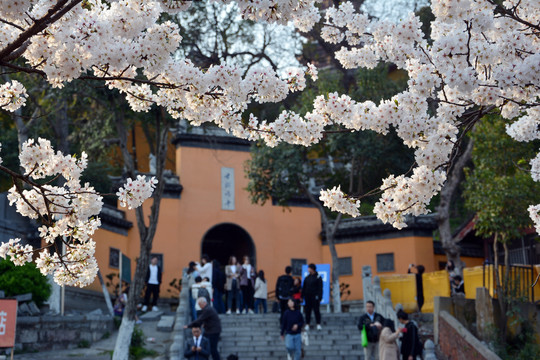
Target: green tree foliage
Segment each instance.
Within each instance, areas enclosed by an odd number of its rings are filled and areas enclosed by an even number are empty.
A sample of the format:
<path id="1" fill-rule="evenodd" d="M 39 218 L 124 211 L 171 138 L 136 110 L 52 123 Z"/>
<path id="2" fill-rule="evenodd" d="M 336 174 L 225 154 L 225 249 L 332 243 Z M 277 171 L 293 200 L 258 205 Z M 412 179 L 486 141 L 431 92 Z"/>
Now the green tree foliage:
<path id="1" fill-rule="evenodd" d="M 523 230 L 533 225 L 526 208 L 531 204 L 536 204 L 540 202 L 540 183 L 533 181 L 528 170 L 528 160 L 534 157 L 540 144 L 538 141 L 530 143 L 516 142 L 505 133 L 505 121 L 500 116 L 492 115 L 477 124 L 475 130 L 471 134 L 475 144 L 472 157 L 474 168 L 466 168 L 466 181 L 464 185 L 464 196 L 466 200 L 466 206 L 476 214 L 477 218 L 475 228 L 479 236 L 488 237 L 499 235 L 499 241 L 503 242 L 520 237 Z"/>
<path id="2" fill-rule="evenodd" d="M 41 305 L 48 299 L 51 293 L 51 286 L 47 280 L 36 267 L 34 263 L 28 263 L 23 266 L 15 266 L 10 260 L 0 260 L 0 290 L 5 291 L 7 297 L 28 293 L 32 293 L 32 300 Z"/>
<path id="3" fill-rule="evenodd" d="M 539 142 L 526 143 L 516 142 L 505 133 L 505 122 L 499 115 L 489 115 L 476 125 L 474 131 L 470 133 L 475 145 L 472 155 L 473 169 L 465 169 L 466 177 L 464 195 L 467 207 L 476 213 L 476 219 L 475 228 L 478 235 L 493 238 L 494 268 L 494 273 L 501 319 L 500 332 L 500 338 L 502 342 L 507 341 L 508 311 L 518 299 L 514 293 L 515 284 L 511 280 L 508 251 L 508 244 L 512 239 L 519 238 L 524 230 L 533 225 L 526 208 L 531 204 L 537 204 L 540 200 L 540 184 L 533 181 L 527 169 L 528 164 L 527 160 L 534 157 L 539 146 Z M 503 271 L 499 272 L 499 255 L 498 246 L 500 242 L 504 247 L 504 266 Z"/>

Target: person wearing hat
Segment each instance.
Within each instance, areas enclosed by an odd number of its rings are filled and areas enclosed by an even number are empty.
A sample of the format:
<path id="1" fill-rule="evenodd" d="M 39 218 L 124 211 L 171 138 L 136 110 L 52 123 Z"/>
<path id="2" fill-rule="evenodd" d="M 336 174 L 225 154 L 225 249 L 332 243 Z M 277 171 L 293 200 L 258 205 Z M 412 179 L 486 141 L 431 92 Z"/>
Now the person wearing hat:
<path id="1" fill-rule="evenodd" d="M 321 318 L 320 309 L 319 309 L 323 291 L 323 284 L 322 279 L 316 270 L 316 265 L 312 263 L 308 265 L 308 270 L 309 274 L 304 280 L 302 291 L 302 297 L 305 302 L 305 308 L 306 324 L 305 329 L 309 331 L 312 309 L 315 314 L 315 317 L 317 325 L 317 330 L 321 330 Z"/>

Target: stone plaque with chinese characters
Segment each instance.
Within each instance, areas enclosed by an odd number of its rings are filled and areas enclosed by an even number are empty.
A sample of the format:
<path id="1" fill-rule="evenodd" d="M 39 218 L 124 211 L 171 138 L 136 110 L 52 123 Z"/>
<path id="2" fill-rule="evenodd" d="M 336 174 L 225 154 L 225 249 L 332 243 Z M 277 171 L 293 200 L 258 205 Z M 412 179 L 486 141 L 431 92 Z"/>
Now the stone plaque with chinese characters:
<path id="1" fill-rule="evenodd" d="M 235 194 L 234 187 L 235 189 L 234 176 L 234 168 L 221 167 L 221 178 L 222 200 L 221 198 L 222 204 L 222 210 L 235 210 Z"/>

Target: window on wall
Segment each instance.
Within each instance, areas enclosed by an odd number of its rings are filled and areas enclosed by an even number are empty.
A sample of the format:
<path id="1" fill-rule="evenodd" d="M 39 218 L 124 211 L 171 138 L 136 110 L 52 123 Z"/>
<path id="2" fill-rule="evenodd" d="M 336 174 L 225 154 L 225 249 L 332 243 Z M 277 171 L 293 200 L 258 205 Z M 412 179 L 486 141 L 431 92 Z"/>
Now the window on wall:
<path id="1" fill-rule="evenodd" d="M 306 259 L 291 259 L 292 275 L 295 276 L 302 276 L 302 266 L 308 263 Z"/>
<path id="2" fill-rule="evenodd" d="M 394 253 L 385 253 L 383 254 L 378 254 L 376 255 L 377 267 L 377 272 L 390 272 L 395 271 L 394 258 Z"/>
<path id="3" fill-rule="evenodd" d="M 353 275 L 352 266 L 352 257 L 341 257 L 343 258 L 338 258 L 338 262 L 339 274 L 342 275 Z"/>
<path id="4" fill-rule="evenodd" d="M 109 267 L 118 269 L 119 268 L 120 260 L 120 250 L 115 248 L 110 247 L 109 258 Z"/>

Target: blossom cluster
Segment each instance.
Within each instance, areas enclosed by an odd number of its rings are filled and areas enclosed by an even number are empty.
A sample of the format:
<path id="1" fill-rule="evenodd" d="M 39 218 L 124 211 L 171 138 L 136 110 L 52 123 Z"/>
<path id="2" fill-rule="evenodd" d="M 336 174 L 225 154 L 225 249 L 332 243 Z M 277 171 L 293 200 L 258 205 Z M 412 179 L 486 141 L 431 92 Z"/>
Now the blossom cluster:
<path id="1" fill-rule="evenodd" d="M 8 255 L 15 264 L 20 265 L 33 260 L 34 253 L 39 252 L 35 263 L 43 274 L 53 274 L 55 280 L 59 285 L 86 286 L 93 281 L 98 270 L 97 262 L 94 256 L 95 246 L 92 236 L 101 224 L 99 216 L 103 205 L 102 197 L 88 183 L 80 184 L 80 176 L 87 166 L 87 155 L 83 152 L 79 159 L 69 155 L 64 155 L 60 152 L 55 152 L 48 140 L 40 138 L 36 141 L 31 138 L 23 144 L 19 159 L 25 175 L 31 180 L 29 189 L 22 189 L 15 185 L 8 192 L 9 203 L 22 215 L 34 219 L 42 219 L 43 225 L 38 228 L 40 236 L 48 246 L 41 250 L 19 244 L 20 239 L 12 239 L 0 247 L 0 256 L 4 258 Z M 130 199 L 124 200 L 133 207 L 138 206 L 151 195 L 155 182 L 153 178 L 148 186 L 140 184 L 141 178 L 134 182 L 128 181 L 127 187 Z M 48 247 L 52 246 L 58 238 L 66 244 L 64 254 L 50 253 Z M 49 182 L 39 183 L 39 179 L 54 178 L 61 175 L 65 180 L 64 186 L 53 185 Z"/>
<path id="2" fill-rule="evenodd" d="M 156 185 L 158 180 L 154 177 L 147 181 L 146 176 L 138 175 L 136 180 L 128 179 L 124 186 L 120 188 L 116 195 L 118 196 L 121 206 L 131 209 L 141 206 L 143 202 L 151 196 Z"/>
<path id="3" fill-rule="evenodd" d="M 328 207 L 329 209 L 356 217 L 360 216 L 359 208 L 360 206 L 360 201 L 348 198 L 341 190 L 340 185 L 329 190 L 321 190 L 319 199 L 323 202 L 324 206 Z"/>
<path id="4" fill-rule="evenodd" d="M 399 229 L 407 226 L 405 222 L 405 215 L 409 214 L 416 216 L 430 212 L 427 206 L 433 196 L 439 192 L 446 179 L 446 175 L 443 171 L 433 170 L 426 166 L 422 165 L 414 169 L 412 177 L 407 177 L 403 175 L 396 177 L 392 175 L 385 179 L 380 189 L 384 191 L 379 201 L 375 204 L 374 213 L 385 223 L 390 223 L 395 227 Z"/>
<path id="5" fill-rule="evenodd" d="M 27 96 L 26 90 L 20 82 L 14 80 L 0 85 L 0 108 L 12 112 L 17 110 L 25 104 Z"/>
<path id="6" fill-rule="evenodd" d="M 32 261 L 33 247 L 29 245 L 22 246 L 20 243 L 21 239 L 17 238 L 15 239 L 11 239 L 7 242 L 0 245 L 0 257 L 5 259 L 8 255 L 11 261 L 17 266 L 21 266 L 27 263 Z"/>
<path id="7" fill-rule="evenodd" d="M 528 207 L 528 212 L 529 210 L 530 217 L 534 223 L 536 232 L 540 234 L 540 204 L 536 205 L 532 205 Z"/>
<path id="8" fill-rule="evenodd" d="M 412 13 L 396 23 L 371 19 L 355 10 L 352 3 L 346 1 L 325 11 L 325 23 L 320 35 L 329 43 L 347 42 L 335 55 L 345 68 L 374 67 L 381 61 L 389 62 L 408 72 L 408 89 L 378 104 L 368 101 L 358 103 L 348 96 L 335 93 L 317 97 L 310 116 L 320 124 L 310 124 L 310 129 L 323 132 L 326 125 L 339 125 L 352 130 L 372 130 L 385 135 L 392 126 L 405 145 L 415 149 L 416 168 L 412 177 L 390 177 L 383 182 L 382 190 L 386 188 L 375 210 L 380 219 L 397 227 L 405 226 L 403 215 L 410 213 L 414 215 L 427 213 L 426 206 L 445 181 L 444 170 L 448 167 L 451 153 L 456 145 L 461 117 L 479 106 L 498 108 L 502 116 L 508 119 L 519 117 L 518 121 L 508 127 L 509 133 L 517 139 L 528 140 L 538 138 L 540 113 L 537 98 L 540 87 L 539 69 L 540 43 L 533 27 L 540 18 L 540 4 L 534 1 L 506 2 L 502 5 L 511 13 L 519 14 L 520 21 L 508 16 L 495 16 L 495 5 L 487 1 L 434 0 L 431 5 L 437 18 L 431 24 L 433 44 L 429 45 L 421 29 L 420 19 Z M 317 142 L 321 137 L 307 131 L 310 121 L 289 111 L 286 134 L 261 135 L 272 146 L 282 141 L 305 144 L 312 139 Z M 435 100 L 437 106 L 436 111 L 432 112 L 427 102 Z M 260 130 L 271 127 L 263 121 L 259 123 Z M 530 162 L 534 170 L 538 169 L 538 159 Z M 428 182 L 423 186 L 418 186 L 420 180 Z"/>

